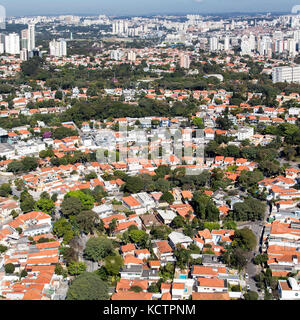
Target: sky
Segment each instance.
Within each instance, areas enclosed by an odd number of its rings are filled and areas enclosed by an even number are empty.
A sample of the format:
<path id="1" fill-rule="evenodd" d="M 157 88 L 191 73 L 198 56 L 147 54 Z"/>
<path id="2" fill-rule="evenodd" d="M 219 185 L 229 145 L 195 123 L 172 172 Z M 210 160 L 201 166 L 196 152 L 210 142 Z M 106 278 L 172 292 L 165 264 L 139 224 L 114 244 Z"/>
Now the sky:
<path id="1" fill-rule="evenodd" d="M 104 14 L 112 16 L 129 15 L 164 14 L 169 13 L 185 14 L 188 13 L 200 14 L 230 12 L 290 12 L 293 6 L 300 4 L 300 0 L 53 0 L 49 1 L 45 0 L 0 0 L 0 4 L 6 8 L 6 16 L 12 16 L 66 14 Z"/>

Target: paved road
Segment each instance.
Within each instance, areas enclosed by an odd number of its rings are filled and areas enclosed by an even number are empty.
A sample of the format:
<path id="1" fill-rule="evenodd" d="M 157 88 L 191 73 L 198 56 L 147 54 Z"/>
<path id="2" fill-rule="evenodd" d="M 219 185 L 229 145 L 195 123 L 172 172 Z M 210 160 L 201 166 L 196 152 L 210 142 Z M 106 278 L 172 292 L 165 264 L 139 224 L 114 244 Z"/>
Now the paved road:
<path id="1" fill-rule="evenodd" d="M 257 291 L 259 294 L 259 299 L 262 300 L 264 299 L 264 294 L 259 292 L 254 279 L 256 274 L 260 273 L 260 271 L 261 267 L 254 264 L 252 260 L 255 256 L 261 252 L 262 240 L 264 224 L 265 224 L 269 216 L 269 206 L 267 205 L 264 221 L 249 222 L 241 225 L 237 228 L 249 227 L 255 235 L 257 239 L 257 245 L 255 249 L 249 253 L 249 257 L 248 262 L 245 268 L 245 273 L 249 274 L 248 275 L 248 279 L 246 279 L 246 283 L 250 286 L 250 290 L 253 291 Z"/>

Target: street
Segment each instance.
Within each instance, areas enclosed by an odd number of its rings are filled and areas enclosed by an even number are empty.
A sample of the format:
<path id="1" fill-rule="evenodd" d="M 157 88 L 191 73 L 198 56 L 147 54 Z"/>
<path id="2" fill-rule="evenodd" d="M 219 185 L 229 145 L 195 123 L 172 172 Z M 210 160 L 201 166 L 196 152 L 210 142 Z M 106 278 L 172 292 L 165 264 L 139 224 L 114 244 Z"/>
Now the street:
<path id="1" fill-rule="evenodd" d="M 247 264 L 245 268 L 245 275 L 247 272 L 248 276 L 248 279 L 245 279 L 246 283 L 250 286 L 250 290 L 258 292 L 259 296 L 259 300 L 263 300 L 264 298 L 264 294 L 263 292 L 259 292 L 257 287 L 256 286 L 255 275 L 259 273 L 260 273 L 260 271 L 261 267 L 254 264 L 252 260 L 256 255 L 261 253 L 261 251 L 263 232 L 264 226 L 269 216 L 269 206 L 267 206 L 265 216 L 263 221 L 249 222 L 241 224 L 240 224 L 238 228 L 242 228 L 247 227 L 252 230 L 252 231 L 255 235 L 257 239 L 257 244 L 255 249 L 249 253 L 248 263 Z"/>

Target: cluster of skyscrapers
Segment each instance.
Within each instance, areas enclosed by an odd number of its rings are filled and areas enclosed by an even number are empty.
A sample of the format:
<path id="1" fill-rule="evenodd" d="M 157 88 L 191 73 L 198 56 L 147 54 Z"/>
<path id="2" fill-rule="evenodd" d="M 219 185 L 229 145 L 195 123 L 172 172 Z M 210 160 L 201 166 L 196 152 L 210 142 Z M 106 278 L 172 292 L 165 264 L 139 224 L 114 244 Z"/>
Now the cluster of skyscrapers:
<path id="1" fill-rule="evenodd" d="M 212 52 L 219 51 L 227 51 L 235 47 L 239 47 L 240 49 L 241 55 L 251 55 L 257 53 L 262 56 L 270 57 L 271 58 L 273 54 L 278 54 L 276 55 L 285 54 L 291 57 L 295 57 L 300 51 L 300 30 L 295 30 L 289 37 L 285 37 L 281 31 L 275 31 L 273 35 L 254 35 L 253 33 L 243 34 L 240 38 L 234 37 L 230 37 L 227 35 L 222 37 L 214 36 L 210 37 L 208 43 L 208 50 Z"/>
<path id="2" fill-rule="evenodd" d="M 0 54 L 5 53 L 13 55 L 20 55 L 21 60 L 25 61 L 34 56 L 40 56 L 41 52 L 36 48 L 35 33 L 35 23 L 28 23 L 28 28 L 21 31 L 21 35 L 15 33 L 4 34 L 0 34 Z M 61 39 L 57 40 L 54 40 L 49 43 L 50 55 L 60 57 L 67 55 L 67 44 L 65 40 Z"/>
<path id="3" fill-rule="evenodd" d="M 28 24 L 28 28 L 21 31 L 21 40 L 19 34 L 15 33 L 11 33 L 7 35 L 1 34 L 0 37 L 0 53 L 4 53 L 15 55 L 20 54 L 22 60 L 27 60 L 28 56 L 33 55 L 33 51 L 35 50 L 35 24 Z"/>

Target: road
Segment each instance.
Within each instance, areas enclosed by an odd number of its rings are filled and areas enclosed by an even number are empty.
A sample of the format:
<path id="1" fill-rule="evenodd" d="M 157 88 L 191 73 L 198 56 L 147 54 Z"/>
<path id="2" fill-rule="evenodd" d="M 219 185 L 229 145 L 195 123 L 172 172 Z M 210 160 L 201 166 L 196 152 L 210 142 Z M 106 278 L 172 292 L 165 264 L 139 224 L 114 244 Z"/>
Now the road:
<path id="1" fill-rule="evenodd" d="M 260 254 L 262 245 L 262 241 L 263 233 L 264 226 L 269 216 L 270 211 L 269 206 L 267 206 L 265 216 L 263 221 L 249 222 L 242 224 L 239 225 L 238 228 L 249 227 L 255 235 L 258 241 L 257 242 L 256 248 L 249 253 L 248 263 L 247 264 L 245 268 L 245 273 L 249 274 L 248 275 L 248 279 L 245 279 L 248 286 L 249 285 L 250 286 L 250 290 L 258 292 L 259 295 L 259 300 L 263 300 L 264 298 L 264 294 L 258 291 L 257 287 L 256 286 L 255 275 L 259 273 L 260 273 L 260 271 L 261 267 L 256 265 L 253 263 L 253 259 L 255 255 Z"/>

